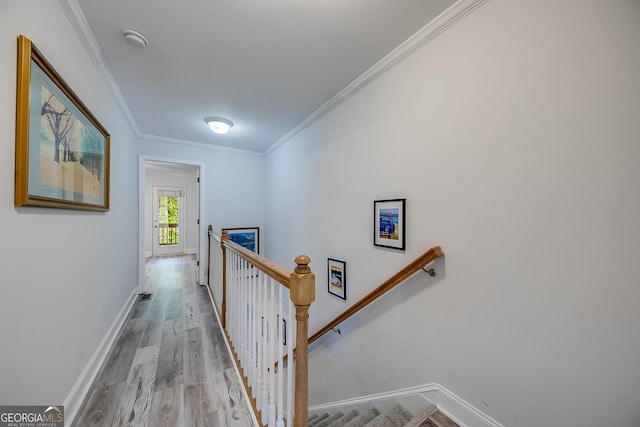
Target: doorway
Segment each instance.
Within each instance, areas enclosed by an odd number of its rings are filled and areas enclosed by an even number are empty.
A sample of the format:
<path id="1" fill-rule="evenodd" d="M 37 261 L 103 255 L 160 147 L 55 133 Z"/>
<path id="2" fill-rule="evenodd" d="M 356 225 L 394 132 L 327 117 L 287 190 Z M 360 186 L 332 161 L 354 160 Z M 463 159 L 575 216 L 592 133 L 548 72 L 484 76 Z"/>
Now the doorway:
<path id="1" fill-rule="evenodd" d="M 205 238 L 206 228 L 201 222 L 205 212 L 204 163 L 139 155 L 139 260 L 138 289 L 143 293 L 146 281 L 145 266 L 147 258 L 165 253 L 169 255 L 176 253 L 188 255 L 196 254 L 197 282 L 202 285 L 206 285 L 205 263 L 201 263 L 201 257 L 206 255 Z M 179 219 L 177 227 L 169 220 L 167 211 L 165 231 L 167 240 L 161 241 L 164 237 L 159 234 L 160 225 L 154 229 L 154 219 L 158 220 L 158 225 L 163 221 L 154 210 L 154 203 L 163 204 L 153 186 L 158 190 L 169 191 L 174 193 L 159 193 L 168 197 L 176 197 L 178 215 Z M 173 231 L 177 231 L 177 242 Z M 154 245 L 154 237 L 159 240 Z"/>

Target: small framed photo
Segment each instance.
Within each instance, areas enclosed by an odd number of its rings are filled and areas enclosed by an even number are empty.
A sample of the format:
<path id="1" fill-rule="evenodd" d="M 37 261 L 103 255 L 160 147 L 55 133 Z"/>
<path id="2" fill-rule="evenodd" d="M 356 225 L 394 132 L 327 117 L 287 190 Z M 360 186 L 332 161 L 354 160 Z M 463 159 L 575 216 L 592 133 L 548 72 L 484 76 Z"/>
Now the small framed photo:
<path id="1" fill-rule="evenodd" d="M 222 230 L 227 232 L 230 240 L 235 243 L 245 248 L 254 252 L 259 253 L 259 227 L 248 227 L 244 228 L 223 228 Z"/>
<path id="2" fill-rule="evenodd" d="M 406 199 L 393 199 L 389 200 L 380 200 L 374 201 L 374 245 L 378 246 L 404 250 L 405 246 L 406 227 L 405 209 Z"/>
<path id="3" fill-rule="evenodd" d="M 346 301 L 346 264 L 344 261 L 328 258 L 328 292 Z"/>

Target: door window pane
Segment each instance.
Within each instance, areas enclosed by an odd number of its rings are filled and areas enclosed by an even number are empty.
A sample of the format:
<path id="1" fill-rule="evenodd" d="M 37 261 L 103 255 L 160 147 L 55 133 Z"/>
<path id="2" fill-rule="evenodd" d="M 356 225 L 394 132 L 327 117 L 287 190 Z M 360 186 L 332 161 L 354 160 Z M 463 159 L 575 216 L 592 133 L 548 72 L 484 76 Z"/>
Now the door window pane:
<path id="1" fill-rule="evenodd" d="M 179 205 L 179 201 L 178 197 L 163 195 L 158 196 L 158 241 L 159 245 L 170 245 L 179 243 L 178 213 Z"/>

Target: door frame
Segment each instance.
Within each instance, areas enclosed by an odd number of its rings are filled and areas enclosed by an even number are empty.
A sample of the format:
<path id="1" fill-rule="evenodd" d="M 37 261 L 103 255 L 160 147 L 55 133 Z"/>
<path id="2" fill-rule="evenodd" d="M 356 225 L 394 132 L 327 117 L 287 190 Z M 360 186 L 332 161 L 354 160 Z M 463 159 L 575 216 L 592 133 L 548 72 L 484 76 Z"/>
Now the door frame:
<path id="1" fill-rule="evenodd" d="M 206 285 L 206 263 L 202 261 L 206 253 L 206 236 L 202 235 L 206 227 L 204 223 L 205 211 L 205 163 L 201 162 L 145 155 L 140 154 L 138 163 L 139 174 L 139 198 L 138 211 L 139 215 L 138 222 L 138 244 L 139 248 L 138 263 L 138 288 L 140 294 L 145 291 L 145 228 L 146 221 L 145 214 L 145 188 L 146 179 L 145 166 L 146 162 L 159 162 L 190 165 L 196 166 L 199 179 L 198 202 L 199 208 L 198 241 L 198 252 L 196 255 L 200 264 L 197 270 L 197 276 L 198 284 L 202 285 Z"/>

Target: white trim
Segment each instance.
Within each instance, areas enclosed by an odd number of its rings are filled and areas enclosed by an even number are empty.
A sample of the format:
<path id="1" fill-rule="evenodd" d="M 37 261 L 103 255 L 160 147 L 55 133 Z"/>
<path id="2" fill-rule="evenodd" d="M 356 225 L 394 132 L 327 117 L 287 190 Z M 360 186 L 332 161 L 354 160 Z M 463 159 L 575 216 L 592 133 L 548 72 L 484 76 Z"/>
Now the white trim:
<path id="1" fill-rule="evenodd" d="M 274 151 L 296 135 L 360 90 L 398 64 L 424 45 L 432 40 L 483 4 L 489 0 L 459 0 L 438 16 L 431 21 L 420 30 L 364 73 L 358 78 L 333 97 L 265 150 L 262 154 L 267 155 Z"/>
<path id="2" fill-rule="evenodd" d="M 439 384 L 432 383 L 426 385 L 414 387 L 343 400 L 309 407 L 309 413 L 324 411 L 330 412 L 338 409 L 360 407 L 368 407 L 375 403 L 387 401 L 403 403 L 410 400 L 415 407 L 415 401 L 424 400 L 424 410 L 432 405 L 448 416 L 462 427 L 504 427 L 503 425 L 477 409 Z"/>
<path id="3" fill-rule="evenodd" d="M 438 384 L 434 384 L 437 388 L 436 392 L 432 392 L 429 399 L 443 412 L 448 415 L 455 421 L 462 426 L 479 426 L 504 427 L 504 426 L 468 403 L 448 390 Z"/>
<path id="4" fill-rule="evenodd" d="M 135 287 L 131 295 L 114 320 L 106 334 L 101 341 L 90 359 L 78 378 L 64 401 L 65 415 L 65 421 L 67 425 L 71 425 L 89 391 L 91 386 L 100 370 L 117 338 L 118 334 L 135 302 L 138 293 Z"/>

